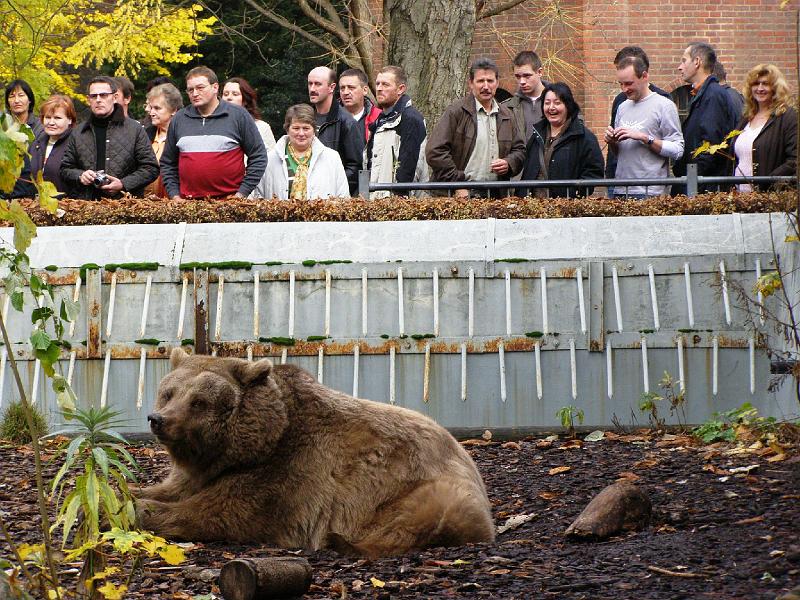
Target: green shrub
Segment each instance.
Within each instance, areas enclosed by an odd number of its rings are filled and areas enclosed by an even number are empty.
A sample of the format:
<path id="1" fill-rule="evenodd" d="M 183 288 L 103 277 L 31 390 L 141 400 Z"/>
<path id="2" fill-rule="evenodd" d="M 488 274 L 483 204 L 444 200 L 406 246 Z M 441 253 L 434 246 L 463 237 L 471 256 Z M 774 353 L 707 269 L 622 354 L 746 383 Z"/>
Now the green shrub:
<path id="1" fill-rule="evenodd" d="M 3 413 L 2 422 L 0 425 L 0 438 L 6 439 L 16 444 L 25 444 L 31 442 L 31 436 L 28 428 L 22 403 L 18 401 L 11 403 Z M 45 418 L 41 412 L 34 406 L 32 405 L 33 423 L 37 438 L 47 433 L 47 423 Z"/>

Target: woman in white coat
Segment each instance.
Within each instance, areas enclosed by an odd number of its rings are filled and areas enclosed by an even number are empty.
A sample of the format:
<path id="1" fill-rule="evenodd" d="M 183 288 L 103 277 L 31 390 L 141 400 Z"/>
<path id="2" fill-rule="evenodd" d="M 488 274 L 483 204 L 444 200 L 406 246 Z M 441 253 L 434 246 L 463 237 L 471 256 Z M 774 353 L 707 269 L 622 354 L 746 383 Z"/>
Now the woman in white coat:
<path id="1" fill-rule="evenodd" d="M 269 152 L 267 168 L 261 181 L 252 194 L 251 198 L 270 198 L 300 200 L 316 199 L 332 197 L 349 197 L 349 188 L 345 172 L 338 153 L 322 144 L 316 137 L 315 113 L 311 105 L 299 104 L 290 107 L 286 113 L 284 128 L 287 134 L 278 140 L 274 149 Z"/>

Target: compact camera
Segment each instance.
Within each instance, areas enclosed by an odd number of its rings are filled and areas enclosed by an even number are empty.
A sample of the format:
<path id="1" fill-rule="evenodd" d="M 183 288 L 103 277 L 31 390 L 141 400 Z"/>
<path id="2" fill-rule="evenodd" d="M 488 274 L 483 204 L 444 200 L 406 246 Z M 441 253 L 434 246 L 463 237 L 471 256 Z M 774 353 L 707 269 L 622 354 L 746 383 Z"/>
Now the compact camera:
<path id="1" fill-rule="evenodd" d="M 110 177 L 102 170 L 98 170 L 95 174 L 93 181 L 93 185 L 98 188 L 110 183 Z"/>

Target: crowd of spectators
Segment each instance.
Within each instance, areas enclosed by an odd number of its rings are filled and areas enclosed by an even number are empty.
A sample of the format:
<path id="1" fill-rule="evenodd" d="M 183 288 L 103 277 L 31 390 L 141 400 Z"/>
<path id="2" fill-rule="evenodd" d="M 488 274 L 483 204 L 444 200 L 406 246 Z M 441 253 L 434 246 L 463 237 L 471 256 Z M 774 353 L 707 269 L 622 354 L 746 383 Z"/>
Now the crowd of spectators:
<path id="1" fill-rule="evenodd" d="M 593 194 L 593 186 L 576 184 L 548 186 L 539 181 L 613 179 L 642 181 L 638 185 L 608 186 L 609 197 L 641 198 L 685 191 L 682 186 L 667 187 L 656 180 L 685 175 L 689 164 L 696 164 L 699 176 L 793 176 L 797 159 L 797 116 L 784 75 L 772 64 L 758 64 L 749 71 L 741 93 L 727 84 L 725 70 L 712 46 L 698 41 L 686 46 L 677 68 L 684 83 L 669 93 L 650 81 L 648 55 L 638 46 L 623 47 L 612 60 L 621 91 L 610 106 L 611 119 L 601 138 L 607 148 L 606 159 L 595 134 L 585 125 L 581 109 L 567 83 L 545 81 L 542 62 L 534 51 L 522 51 L 512 60 L 517 93 L 498 103 L 499 68 L 491 59 L 478 58 L 470 66 L 466 95 L 449 105 L 429 132 L 409 93 L 407 72 L 400 66 L 386 65 L 377 74 L 373 99 L 366 74 L 354 68 L 340 74 L 325 66 L 313 68 L 307 75 L 309 104 L 292 105 L 286 112 L 283 135 L 277 142 L 269 125 L 262 120 L 256 91 L 243 77 L 232 77 L 221 86 L 216 74 L 208 67 L 195 67 L 184 76 L 189 104 L 184 107 L 181 91 L 166 77 L 151 81 L 148 87 L 144 121 L 136 121 L 127 114 L 135 86 L 125 77 L 94 76 L 87 86 L 88 117 L 79 123 L 73 101 L 65 95 L 52 95 L 36 111 L 34 94 L 27 82 L 15 79 L 5 87 L 5 118 L 29 127 L 34 137 L 12 197 L 34 196 L 33 180 L 40 171 L 65 197 L 95 199 L 148 194 L 180 201 L 195 198 L 253 197 L 307 199 L 356 195 L 360 170 L 369 169 L 371 183 L 453 182 L 455 197 L 530 195 L 541 197 L 572 197 Z M 697 152 L 705 143 L 727 145 L 725 152 Z M 507 187 L 473 185 L 485 181 L 509 182 Z M 746 181 L 737 186 L 741 192 L 754 187 Z M 389 195 L 378 191 L 371 198 Z"/>

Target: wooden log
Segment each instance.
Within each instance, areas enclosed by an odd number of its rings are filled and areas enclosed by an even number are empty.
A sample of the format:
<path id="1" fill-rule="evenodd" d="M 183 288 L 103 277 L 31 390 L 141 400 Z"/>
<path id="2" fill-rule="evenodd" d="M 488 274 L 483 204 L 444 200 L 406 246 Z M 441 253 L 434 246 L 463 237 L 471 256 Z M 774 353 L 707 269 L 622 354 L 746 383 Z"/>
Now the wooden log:
<path id="1" fill-rule="evenodd" d="M 308 590 L 312 580 L 312 568 L 306 559 L 299 557 L 270 557 L 266 558 L 246 558 L 229 561 L 222 567 L 219 578 L 220 591 L 226 600 L 264 600 L 303 596 Z"/>
<path id="2" fill-rule="evenodd" d="M 565 535 L 571 536 L 604 539 L 623 530 L 638 530 L 648 525 L 652 512 L 651 502 L 646 493 L 636 486 L 629 482 L 618 482 L 603 489 L 586 507 L 573 523 L 567 528 Z"/>

